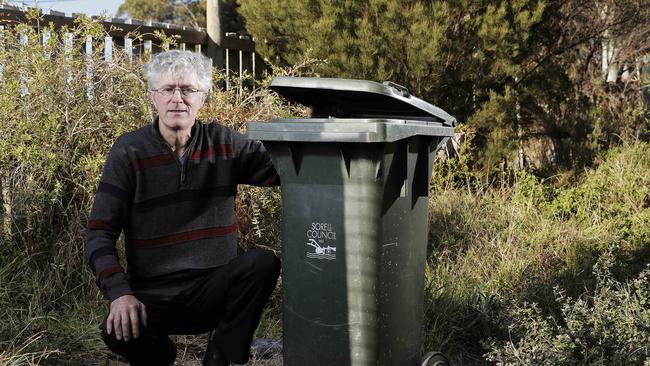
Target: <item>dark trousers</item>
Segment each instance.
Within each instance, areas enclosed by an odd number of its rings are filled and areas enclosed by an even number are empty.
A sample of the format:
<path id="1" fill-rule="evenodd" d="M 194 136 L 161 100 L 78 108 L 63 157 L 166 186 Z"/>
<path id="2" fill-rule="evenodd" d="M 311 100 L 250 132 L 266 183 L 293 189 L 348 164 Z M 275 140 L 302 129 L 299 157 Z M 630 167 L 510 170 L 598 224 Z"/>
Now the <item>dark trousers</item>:
<path id="1" fill-rule="evenodd" d="M 197 334 L 215 331 L 211 341 L 232 361 L 242 364 L 247 362 L 253 335 L 261 316 L 263 308 L 275 286 L 280 272 L 280 261 L 271 251 L 258 249 L 252 249 L 237 257 L 227 264 L 217 268 L 198 283 L 172 300 L 164 301 L 143 295 L 134 294 L 146 307 L 148 322 L 147 327 L 143 327 L 139 338 L 126 341 L 115 340 L 114 334 L 108 335 L 105 329 L 105 322 L 100 326 L 103 340 L 112 352 L 127 359 L 131 365 L 168 365 L 175 346 L 167 335 L 174 334 Z"/>

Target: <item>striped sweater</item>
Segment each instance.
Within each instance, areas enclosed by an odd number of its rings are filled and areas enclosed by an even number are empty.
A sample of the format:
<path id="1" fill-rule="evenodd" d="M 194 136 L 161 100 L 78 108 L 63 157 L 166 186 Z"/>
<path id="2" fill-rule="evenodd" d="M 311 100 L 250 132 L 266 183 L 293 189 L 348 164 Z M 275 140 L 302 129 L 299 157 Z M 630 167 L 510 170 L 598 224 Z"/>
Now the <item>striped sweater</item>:
<path id="1" fill-rule="evenodd" d="M 192 278 L 208 269 L 223 265 L 237 255 L 237 227 L 234 205 L 237 184 L 275 185 L 279 183 L 278 176 L 263 145 L 217 123 L 205 124 L 197 121 L 193 127 L 190 140 L 187 145 L 187 161 L 182 164 L 160 135 L 157 120 L 152 124 L 120 136 L 111 148 L 99 183 L 88 224 L 85 246 L 85 254 L 103 294 L 111 301 L 134 291 L 148 291 L 163 296 L 171 296 L 190 283 Z M 127 272 L 120 266 L 116 248 L 116 241 L 123 230 L 125 241 Z"/>

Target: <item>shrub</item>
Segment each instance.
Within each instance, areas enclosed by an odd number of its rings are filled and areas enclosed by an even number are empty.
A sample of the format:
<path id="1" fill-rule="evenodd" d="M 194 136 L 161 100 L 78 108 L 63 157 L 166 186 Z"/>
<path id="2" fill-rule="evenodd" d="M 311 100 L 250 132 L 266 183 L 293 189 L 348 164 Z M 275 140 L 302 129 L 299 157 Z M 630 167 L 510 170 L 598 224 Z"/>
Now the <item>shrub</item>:
<path id="1" fill-rule="evenodd" d="M 0 84 L 0 187 L 2 191 L 0 237 L 0 326 L 0 347 L 9 350 L 0 357 L 12 360 L 43 350 L 60 350 L 42 354 L 42 358 L 54 364 L 86 364 L 102 347 L 98 337 L 97 327 L 103 315 L 105 304 L 83 259 L 83 247 L 87 217 L 108 150 L 119 135 L 149 123 L 153 116 L 142 71 L 143 60 L 136 57 L 131 59 L 116 47 L 111 63 L 103 61 L 103 43 L 94 41 L 94 52 L 89 60 L 79 46 L 88 34 L 103 41 L 104 29 L 90 19 L 81 19 L 76 27 L 66 30 L 72 34 L 75 47 L 66 50 L 62 41 L 64 30 L 58 31 L 48 27 L 37 29 L 22 25 L 4 31 L 4 48 L 0 49 L 2 80 Z M 304 113 L 303 109 L 286 107 L 278 98 L 263 87 L 268 80 L 254 81 L 244 77 L 241 88 L 213 91 L 198 117 L 205 121 L 217 120 L 230 127 L 241 130 L 247 120 L 266 120 L 279 115 Z M 279 250 L 279 190 L 241 187 L 237 210 L 242 248 L 257 244 Z M 223 85 L 224 75 L 215 71 L 215 85 Z M 40 41 L 46 31 L 51 39 L 43 46 Z M 230 85 L 239 85 L 240 79 L 232 79 Z"/>
<path id="2" fill-rule="evenodd" d="M 650 297 L 650 267 L 644 270 L 632 280 L 623 282 L 615 280 L 612 273 L 614 258 L 611 252 L 606 252 L 594 267 L 593 273 L 597 279 L 596 288 L 593 293 L 585 293 L 576 298 L 568 296 L 556 287 L 555 299 L 561 311 L 560 316 L 546 315 L 536 303 L 511 304 L 503 314 L 501 320 L 508 331 L 509 339 L 492 339 L 488 341 L 489 351 L 486 355 L 487 360 L 495 362 L 500 365 L 650 365 Z"/>
<path id="3" fill-rule="evenodd" d="M 647 307 L 617 315 L 605 310 L 641 306 L 641 295 L 618 297 L 642 289 L 638 273 L 650 258 L 650 145 L 633 141 L 603 155 L 596 170 L 586 171 L 571 187 L 540 180 L 530 174 L 486 176 L 470 170 L 471 163 L 462 150 L 460 160 L 448 160 L 436 166 L 432 191 L 426 293 L 425 348 L 446 351 L 460 364 L 485 362 L 482 340 L 489 339 L 488 359 L 510 361 L 508 326 L 514 331 L 518 351 L 539 358 L 556 357 L 547 353 L 552 351 L 579 360 L 615 360 L 615 349 L 630 350 L 639 340 L 608 332 L 601 348 L 587 335 L 595 329 L 607 331 L 606 325 L 592 326 L 592 313 L 600 312 L 608 322 L 621 322 L 632 335 L 648 323 L 636 323 L 639 314 L 647 314 Z M 3 81 L 0 85 L 0 179 L 4 209 L 0 237 L 0 345 L 0 362 L 40 360 L 54 364 L 86 364 L 103 349 L 96 330 L 105 309 L 82 257 L 85 223 L 106 154 L 116 136 L 150 122 L 153 115 L 147 98 L 140 59 L 129 60 L 117 49 L 110 65 L 101 60 L 101 42 L 89 62 L 78 48 L 68 51 L 61 47 L 60 34 L 50 29 L 51 39 L 44 47 L 38 42 L 43 31 L 20 27 L 5 32 L 5 48 L 0 51 Z M 205 120 L 215 119 L 241 131 L 246 120 L 267 120 L 275 116 L 304 115 L 306 110 L 287 106 L 262 87 L 213 92 L 199 117 Z M 241 187 L 237 205 L 242 247 L 262 245 L 279 251 L 279 190 Z M 620 247 L 610 267 L 614 278 L 636 278 L 625 281 L 604 280 L 590 271 L 599 256 L 614 246 Z M 104 32 L 87 20 L 71 30 L 77 43 L 87 35 Z M 579 342 L 561 337 L 570 320 L 577 322 L 570 328 L 584 333 Z M 533 340 L 548 342 L 543 354 L 532 352 Z M 279 299 L 277 292 L 269 315 L 277 320 Z M 29 37 L 27 45 L 20 44 L 21 31 Z M 92 66 L 92 78 L 85 77 L 88 61 Z M 92 88 L 93 100 L 86 99 L 89 84 Z M 576 308 L 564 309 L 576 298 Z M 313 59 L 302 65 L 309 71 Z M 217 72 L 216 86 L 224 80 Z M 275 72 L 302 73 L 296 69 Z M 646 358 L 644 349 L 634 354 Z M 24 85 L 30 93 L 20 96 Z"/>
<path id="4" fill-rule="evenodd" d="M 545 324 L 546 318 L 531 318 L 535 314 L 561 314 L 555 287 L 562 288 L 566 297 L 593 296 L 599 285 L 598 279 L 590 270 L 602 253 L 617 247 L 611 270 L 619 278 L 629 278 L 639 273 L 650 260 L 648 228 L 650 224 L 650 145 L 642 142 L 630 142 L 611 150 L 600 158 L 598 167 L 586 172 L 572 185 L 555 185 L 550 180 L 542 181 L 527 173 L 519 174 L 510 184 L 496 185 L 471 171 L 456 175 L 443 171 L 434 177 L 430 209 L 429 256 L 428 260 L 425 335 L 425 348 L 446 351 L 461 364 L 472 363 L 484 353 L 482 342 L 489 338 L 505 342 L 509 339 L 508 330 L 499 320 L 504 311 L 516 304 L 530 314 L 531 321 L 522 325 L 542 334 L 552 334 L 553 323 Z M 444 169 L 452 163 L 444 162 L 435 169 Z M 537 305 L 523 307 L 524 303 Z"/>

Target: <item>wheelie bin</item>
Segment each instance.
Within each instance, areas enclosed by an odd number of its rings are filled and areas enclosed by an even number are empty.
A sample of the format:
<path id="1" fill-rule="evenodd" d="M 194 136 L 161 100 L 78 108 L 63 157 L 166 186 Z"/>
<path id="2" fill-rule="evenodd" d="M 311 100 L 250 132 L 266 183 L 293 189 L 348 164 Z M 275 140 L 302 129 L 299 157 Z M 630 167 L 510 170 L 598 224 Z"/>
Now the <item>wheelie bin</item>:
<path id="1" fill-rule="evenodd" d="M 424 285 L 424 270 L 427 242 L 429 180 L 437 151 L 454 132 L 456 120 L 441 109 L 411 95 L 406 88 L 390 82 L 379 83 L 361 80 L 316 78 L 277 77 L 270 84 L 270 88 L 291 101 L 312 107 L 312 118 L 278 118 L 268 122 L 248 122 L 248 137 L 264 142 L 280 175 L 282 196 L 283 357 L 285 366 L 324 365 L 331 366 L 394 365 L 405 366 L 445 364 L 443 355 L 428 353 L 424 362 L 421 349 Z"/>

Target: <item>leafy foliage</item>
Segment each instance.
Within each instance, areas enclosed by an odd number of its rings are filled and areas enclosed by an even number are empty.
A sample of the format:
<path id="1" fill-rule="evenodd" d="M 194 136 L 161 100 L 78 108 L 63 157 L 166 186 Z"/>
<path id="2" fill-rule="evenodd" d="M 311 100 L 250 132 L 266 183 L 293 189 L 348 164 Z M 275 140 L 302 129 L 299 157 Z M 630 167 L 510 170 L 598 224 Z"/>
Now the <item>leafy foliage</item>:
<path id="1" fill-rule="evenodd" d="M 512 304 L 505 314 L 503 321 L 511 338 L 507 341 L 492 339 L 489 345 L 491 351 L 487 353 L 487 359 L 501 365 L 647 365 L 650 361 L 650 305 L 648 301 L 650 297 L 650 268 L 646 268 L 630 281 L 621 282 L 616 280 L 612 273 L 614 258 L 611 252 L 606 252 L 594 267 L 594 274 L 597 279 L 596 288 L 593 293 L 586 293 L 574 299 L 555 288 L 555 300 L 562 311 L 559 317 L 547 315 L 534 303 Z"/>
<path id="2" fill-rule="evenodd" d="M 83 247 L 87 218 L 107 152 L 117 136 L 151 122 L 153 114 L 143 77 L 143 59 L 128 57 L 116 48 L 110 64 L 103 59 L 104 30 L 100 24 L 87 18 L 80 18 L 76 27 L 58 32 L 50 28 L 35 29 L 21 25 L 4 31 L 4 48 L 0 49 L 2 64 L 0 127 L 0 316 L 0 350 L 0 363 L 19 361 L 39 363 L 87 365 L 89 360 L 104 352 L 96 330 L 103 314 L 105 304 L 83 259 Z M 227 91 L 215 90 L 200 112 L 199 118 L 205 121 L 217 119 L 229 127 L 242 130 L 247 120 L 266 120 L 284 113 L 300 114 L 305 111 L 286 108 L 276 97 L 251 80 L 232 79 L 230 85 L 243 85 Z M 237 213 L 241 231 L 240 242 L 244 249 L 258 244 L 279 250 L 279 195 L 277 191 L 241 187 Z M 79 47 L 66 48 L 62 38 L 66 30 L 73 34 L 73 44 L 77 45 L 85 41 L 85 35 L 92 35 L 96 41 L 93 56 L 89 60 Z M 215 70 L 215 85 L 222 85 L 224 76 Z M 51 39 L 43 46 L 40 41 L 46 31 Z"/>
<path id="3" fill-rule="evenodd" d="M 560 330 L 563 302 L 556 298 L 561 292 L 569 304 L 578 298 L 588 299 L 599 295 L 599 289 L 609 285 L 591 270 L 603 253 L 613 252 L 613 259 L 608 271 L 625 283 L 638 276 L 650 261 L 650 182 L 648 178 L 650 170 L 650 147 L 647 143 L 633 142 L 611 150 L 600 158 L 598 167 L 585 173 L 578 183 L 571 186 L 541 180 L 528 173 L 519 173 L 512 182 L 497 187 L 478 173 L 465 170 L 462 157 L 453 165 L 459 171 L 451 178 L 444 174 L 451 163 L 436 165 L 430 205 L 430 226 L 425 329 L 425 349 L 444 350 L 460 364 L 473 364 L 472 359 L 481 359 L 486 347 L 488 351 L 507 355 L 509 362 L 514 362 L 515 354 L 508 342 L 512 336 L 521 338 L 520 350 L 526 357 L 519 364 L 575 364 L 570 361 L 543 363 L 553 339 Z M 584 343 L 581 353 L 597 352 L 597 343 L 591 341 Z M 623 311 L 619 320 L 634 324 L 635 315 Z M 518 324 L 517 332 L 507 330 L 512 321 Z M 580 326 L 597 333 L 586 320 Z M 584 311 L 595 311 L 588 301 Z M 613 357 L 609 347 L 604 357 Z M 470 184 L 459 184 L 459 177 Z"/>
<path id="4" fill-rule="evenodd" d="M 131 18 L 156 21 L 189 26 L 200 27 L 206 27 L 206 10 L 207 0 L 124 0 L 124 2 L 118 9 L 117 16 L 123 16 L 127 15 Z M 227 32 L 244 32 L 242 19 L 237 12 L 238 4 L 233 0 L 220 0 L 221 20 L 222 31 Z"/>
<path id="5" fill-rule="evenodd" d="M 408 87 L 414 94 L 442 107 L 463 122 L 475 148 L 470 157 L 472 167 L 496 174 L 504 170 L 518 170 L 521 166 L 541 174 L 552 175 L 554 170 L 590 165 L 600 149 L 614 143 L 613 134 L 623 135 L 643 132 L 647 128 L 640 105 L 640 84 L 631 79 L 622 90 L 620 84 L 605 84 L 601 70 L 601 46 L 606 35 L 616 38 L 617 62 L 635 68 L 636 60 L 650 49 L 647 36 L 650 12 L 647 0 L 613 1 L 540 1 L 536 0 L 464 1 L 453 2 L 416 0 L 399 2 L 383 0 L 336 1 L 239 0 L 239 11 L 246 19 L 246 29 L 258 39 L 257 50 L 273 64 L 290 65 L 305 55 L 327 61 L 316 70 L 323 76 L 395 81 Z"/>
<path id="6" fill-rule="evenodd" d="M 581 88 L 594 79 L 577 77 L 573 66 L 543 62 L 544 46 L 535 60 L 526 43 L 544 36 L 551 8 L 566 15 L 567 10 L 555 4 L 530 3 L 525 7 L 460 2 L 456 4 L 424 4 L 425 9 L 452 14 L 441 42 L 448 49 L 438 86 L 420 89 L 436 101 L 453 100 L 459 114 L 466 108 L 469 122 L 462 128 L 469 142 L 461 147 L 459 159 L 445 159 L 435 166 L 432 189 L 423 349 L 446 351 L 457 364 L 518 363 L 519 357 L 533 364 L 553 360 L 555 364 L 594 363 L 640 363 L 647 357 L 647 264 L 650 260 L 650 147 L 645 143 L 624 138 L 619 147 L 588 156 L 595 166 L 570 181 L 560 176 L 542 181 L 531 173 L 478 172 L 474 168 L 480 152 L 482 166 L 505 171 L 508 163 L 500 159 L 520 146 L 511 136 L 521 136 L 513 122 L 521 112 L 524 134 L 541 133 L 530 118 L 552 117 L 562 139 L 573 139 L 562 128 L 585 133 L 584 149 L 595 152 L 617 125 L 629 123 L 636 112 L 625 107 L 620 115 L 601 106 L 618 95 L 605 85 Z M 5 32 L 5 47 L 0 53 L 3 67 L 0 88 L 0 163 L 3 217 L 0 233 L 0 353 L 0 362 L 86 365 L 104 353 L 96 329 L 105 309 L 81 256 L 87 214 L 107 150 L 118 135 L 148 123 L 152 116 L 142 75 L 142 60 L 126 58 L 117 51 L 110 65 L 101 60 L 102 44 L 97 42 L 91 62 L 76 48 L 68 51 L 61 46 L 60 34 L 50 29 L 51 39 L 44 47 L 39 43 L 43 30 L 21 26 Z M 215 91 L 201 111 L 201 119 L 215 119 L 240 130 L 245 120 L 267 120 L 275 116 L 304 115 L 306 110 L 289 108 L 264 88 Z M 262 245 L 279 250 L 279 191 L 246 187 L 240 191 L 237 212 L 242 246 Z M 367 24 L 354 26 L 351 36 L 363 28 L 369 33 L 381 30 L 371 20 L 376 16 L 397 21 L 394 4 L 376 5 L 372 14 L 365 3 L 351 3 L 330 12 L 367 14 Z M 315 48 L 307 61 L 296 58 L 297 69 L 273 69 L 276 74 L 312 74 L 345 62 L 314 62 Z M 87 35 L 103 40 L 103 27 L 83 18 L 72 31 L 77 43 Z M 276 292 L 266 325 L 277 327 L 279 296 Z M 460 62 L 455 52 L 471 53 L 484 48 L 471 63 Z M 509 27 L 527 29 L 535 30 L 527 37 L 509 35 Z M 390 73 L 390 64 L 367 62 L 373 71 Z M 342 41 L 351 58 L 354 62 L 354 41 Z M 468 41 L 461 45 L 444 39 L 461 35 Z M 490 42 L 479 43 L 472 36 L 481 32 Z M 507 45 L 509 60 L 495 59 Z M 530 12 L 515 22 L 511 11 Z M 310 12 L 317 2 L 307 2 L 301 11 Z M 433 26 L 433 18 L 424 18 L 422 25 Z M 21 44 L 21 32 L 27 35 L 28 44 Z M 223 84 L 222 75 L 216 75 L 215 85 Z M 471 10 L 467 19 L 458 7 Z M 504 20 L 515 23 L 499 30 Z M 488 12 L 494 21 L 479 18 Z M 461 67 L 466 67 L 466 75 L 459 78 Z M 518 85 L 511 76 L 522 76 Z M 543 8 L 541 20 L 534 15 Z M 89 86 L 94 97 L 87 100 Z M 413 0 L 413 14 L 419 11 Z M 91 65 L 92 77 L 85 75 Z"/>

